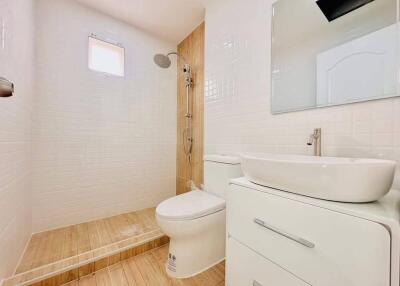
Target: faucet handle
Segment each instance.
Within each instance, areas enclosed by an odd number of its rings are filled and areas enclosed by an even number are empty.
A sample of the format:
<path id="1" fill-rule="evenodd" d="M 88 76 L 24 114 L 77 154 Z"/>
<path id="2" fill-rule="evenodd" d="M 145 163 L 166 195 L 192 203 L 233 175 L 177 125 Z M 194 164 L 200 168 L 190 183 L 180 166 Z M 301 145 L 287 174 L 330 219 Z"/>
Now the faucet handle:
<path id="1" fill-rule="evenodd" d="M 315 128 L 313 133 L 311 134 L 309 139 L 307 143 L 308 146 L 314 145 L 314 156 L 321 156 L 321 141 L 322 129 L 320 128 Z"/>

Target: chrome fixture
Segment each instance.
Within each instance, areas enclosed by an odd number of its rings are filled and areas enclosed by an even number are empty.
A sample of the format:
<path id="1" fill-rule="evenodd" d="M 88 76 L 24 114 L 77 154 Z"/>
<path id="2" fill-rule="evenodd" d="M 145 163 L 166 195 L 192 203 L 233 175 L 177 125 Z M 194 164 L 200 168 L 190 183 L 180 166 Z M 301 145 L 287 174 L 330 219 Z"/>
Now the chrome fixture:
<path id="1" fill-rule="evenodd" d="M 165 69 L 170 67 L 171 63 L 171 61 L 169 57 L 170 54 L 165 55 L 163 54 L 156 54 L 153 59 L 157 66 L 158 65 L 160 67 Z"/>
<path id="2" fill-rule="evenodd" d="M 295 235 L 289 233 L 276 227 L 272 226 L 268 224 L 264 221 L 260 219 L 256 218 L 253 219 L 254 223 L 269 230 L 274 232 L 278 234 L 294 241 L 309 248 L 314 248 L 315 246 L 315 244 L 305 239 Z"/>
<path id="3" fill-rule="evenodd" d="M 171 52 L 167 54 L 156 54 L 153 59 L 155 64 L 160 67 L 165 69 L 170 67 L 171 63 L 170 56 L 174 55 L 182 59 L 184 63 L 182 70 L 184 76 L 186 91 L 186 98 L 185 129 L 182 134 L 184 151 L 187 157 L 190 165 L 193 145 L 193 137 L 192 120 L 193 116 L 192 111 L 192 99 L 190 96 L 190 91 L 194 84 L 193 80 L 192 69 L 183 56 L 176 52 Z M 187 184 L 188 189 L 190 189 L 192 185 L 191 174 L 190 175 L 190 180 Z"/>
<path id="4" fill-rule="evenodd" d="M 14 91 L 14 84 L 5 78 L 1 77 L 0 78 L 0 97 L 10 97 L 13 95 Z"/>
<path id="5" fill-rule="evenodd" d="M 190 94 L 190 90 L 193 86 L 193 82 L 192 71 L 191 66 L 187 62 L 185 58 L 176 52 L 171 52 L 167 54 L 156 54 L 153 59 L 156 65 L 160 67 L 165 69 L 170 67 L 171 63 L 170 56 L 175 55 L 183 60 L 184 64 L 182 69 L 184 76 L 185 80 L 186 94 L 186 114 L 185 112 L 186 124 L 185 129 L 183 133 L 183 140 L 184 140 L 183 144 L 185 153 L 189 158 L 189 163 L 191 159 L 192 147 L 193 143 L 192 126 L 192 122 L 191 122 L 193 115 L 191 109 L 192 104 Z"/>
<path id="6" fill-rule="evenodd" d="M 176 52 L 171 52 L 167 54 L 156 54 L 153 59 L 157 66 L 158 65 L 160 67 L 165 69 L 170 67 L 171 65 L 170 55 L 175 55 L 179 58 L 182 58 L 186 64 L 186 62 L 187 62 L 184 57 L 179 54 Z"/>
<path id="7" fill-rule="evenodd" d="M 322 155 L 321 146 L 321 136 L 322 132 L 321 128 L 316 128 L 315 130 L 314 128 L 314 133 L 310 135 L 309 139 L 307 143 L 308 146 L 314 145 L 314 156 L 320 156 Z"/>

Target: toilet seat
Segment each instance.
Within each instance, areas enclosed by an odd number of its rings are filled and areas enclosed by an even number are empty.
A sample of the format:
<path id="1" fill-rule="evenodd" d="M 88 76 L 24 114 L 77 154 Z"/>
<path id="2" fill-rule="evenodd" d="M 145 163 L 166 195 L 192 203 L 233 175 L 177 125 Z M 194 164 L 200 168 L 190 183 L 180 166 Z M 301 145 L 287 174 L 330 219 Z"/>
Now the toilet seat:
<path id="1" fill-rule="evenodd" d="M 195 190 L 190 192 L 170 198 L 158 205 L 156 212 L 157 216 L 162 219 L 179 221 L 180 220 L 191 220 L 209 215 L 225 209 L 225 200 L 218 197 L 210 194 L 204 191 Z"/>

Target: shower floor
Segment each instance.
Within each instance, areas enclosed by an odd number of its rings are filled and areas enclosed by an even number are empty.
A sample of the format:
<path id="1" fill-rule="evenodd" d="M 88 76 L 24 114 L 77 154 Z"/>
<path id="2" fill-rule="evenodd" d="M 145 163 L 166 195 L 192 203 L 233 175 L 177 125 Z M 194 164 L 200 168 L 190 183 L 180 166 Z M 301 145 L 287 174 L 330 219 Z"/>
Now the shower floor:
<path id="1" fill-rule="evenodd" d="M 13 285 L 29 285 L 47 279 L 53 279 L 50 285 L 61 285 L 117 263 L 123 260 L 160 246 L 168 242 L 168 238 L 162 233 L 155 220 L 155 208 L 138 211 L 70 226 L 33 235 L 28 245 L 14 276 L 5 282 L 4 286 Z"/>

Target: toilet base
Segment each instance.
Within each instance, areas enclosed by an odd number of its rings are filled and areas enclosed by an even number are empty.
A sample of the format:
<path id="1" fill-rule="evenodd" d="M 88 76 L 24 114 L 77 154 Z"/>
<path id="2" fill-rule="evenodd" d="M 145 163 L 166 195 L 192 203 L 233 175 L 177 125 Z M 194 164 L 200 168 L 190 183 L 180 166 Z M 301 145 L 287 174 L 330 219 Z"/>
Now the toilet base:
<path id="1" fill-rule="evenodd" d="M 193 220 L 181 221 L 159 221 L 160 226 L 170 238 L 169 252 L 166 267 L 167 274 L 174 278 L 188 278 L 196 275 L 216 265 L 225 259 L 225 209 L 216 213 L 208 215 L 204 217 Z"/>
<path id="2" fill-rule="evenodd" d="M 166 271 L 169 276 L 178 279 L 183 279 L 190 278 L 207 271 L 209 269 L 217 265 L 226 259 L 225 258 L 225 257 L 215 263 L 209 266 L 208 267 L 201 270 L 196 273 L 191 274 L 193 275 L 187 276 L 176 276 L 176 272 L 170 271 L 168 267 L 168 261 L 165 265 Z"/>

